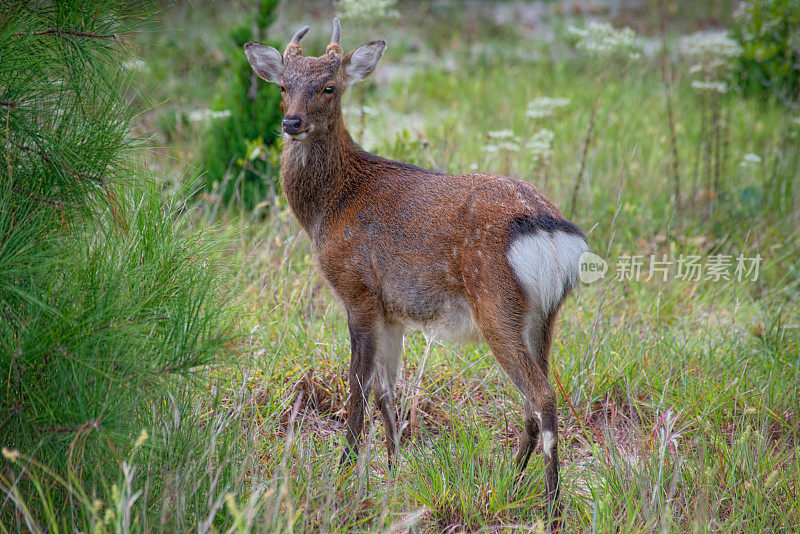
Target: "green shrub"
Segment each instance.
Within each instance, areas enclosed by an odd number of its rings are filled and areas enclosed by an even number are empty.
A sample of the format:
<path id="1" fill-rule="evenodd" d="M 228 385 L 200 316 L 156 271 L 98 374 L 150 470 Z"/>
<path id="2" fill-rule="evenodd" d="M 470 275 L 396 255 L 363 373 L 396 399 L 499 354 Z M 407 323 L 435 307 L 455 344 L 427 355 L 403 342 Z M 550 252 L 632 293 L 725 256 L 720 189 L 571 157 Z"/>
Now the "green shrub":
<path id="1" fill-rule="evenodd" d="M 743 4 L 737 16 L 736 34 L 741 43 L 743 50 L 740 60 L 741 65 L 739 75 L 741 86 L 747 92 L 770 91 L 786 102 L 796 102 L 800 96 L 800 3 L 795 0 L 752 0 Z"/>
<path id="2" fill-rule="evenodd" d="M 0 443 L 9 459 L 19 453 L 90 489 L 105 482 L 103 470 L 116 462 L 162 405 L 171 390 L 200 365 L 220 356 L 231 342 L 230 309 L 224 297 L 222 271 L 214 258 L 220 243 L 206 233 L 192 229 L 181 193 L 165 194 L 160 176 L 149 175 L 137 161 L 136 141 L 129 136 L 136 111 L 127 105 L 128 74 L 118 65 L 126 50 L 123 40 L 140 15 L 125 1 L 64 0 L 56 2 L 4 2 L 0 8 L 0 163 L 0 368 L 4 386 L 0 401 Z M 0 523 L 15 531 L 23 528 L 15 492 L 48 494 L 44 502 L 63 508 L 69 505 L 61 487 L 40 486 L 20 464 L 11 462 L 0 473 Z M 39 521 L 49 511 L 33 510 L 30 521 Z"/>
<path id="3" fill-rule="evenodd" d="M 271 145 L 279 138 L 281 115 L 279 107 L 281 98 L 279 90 L 274 84 L 259 83 L 243 52 L 244 45 L 251 41 L 263 41 L 262 33 L 274 22 L 278 0 L 261 0 L 256 10 L 230 31 L 228 43 L 224 48 L 229 62 L 229 78 L 225 81 L 212 109 L 231 113 L 228 117 L 210 122 L 205 145 L 204 159 L 207 187 L 219 193 L 226 202 L 237 201 L 248 207 L 252 207 L 274 190 L 278 168 L 266 158 L 248 157 L 248 143 L 258 139 L 265 145 Z M 276 47 L 281 47 L 279 43 L 269 43 Z"/>

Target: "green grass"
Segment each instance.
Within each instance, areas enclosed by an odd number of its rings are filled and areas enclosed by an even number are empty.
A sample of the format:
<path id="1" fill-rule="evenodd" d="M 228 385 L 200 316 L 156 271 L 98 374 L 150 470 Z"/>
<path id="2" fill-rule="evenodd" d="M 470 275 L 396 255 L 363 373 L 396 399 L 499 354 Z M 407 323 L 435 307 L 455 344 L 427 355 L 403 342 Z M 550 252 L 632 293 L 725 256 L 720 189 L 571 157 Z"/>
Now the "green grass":
<path id="1" fill-rule="evenodd" d="M 730 133 L 720 191 L 714 196 L 705 187 L 701 124 L 706 107 L 689 86 L 688 63 L 674 57 L 673 95 L 684 198 L 681 211 L 671 199 L 670 151 L 658 57 L 601 70 L 573 51 L 559 31 L 552 43 L 511 36 L 509 30 L 477 35 L 415 24 L 411 12 L 402 27 L 343 31 L 346 46 L 385 36 L 390 48 L 379 68 L 399 75 L 366 88 L 361 97 L 368 107 L 362 141 L 380 154 L 456 173 L 479 169 L 528 178 L 564 210 L 568 209 L 594 99 L 598 99 L 597 116 L 574 220 L 587 231 L 591 248 L 613 263 L 607 279 L 578 289 L 561 312 L 552 357 L 552 380 L 558 384 L 562 489 L 568 531 L 794 531 L 800 528 L 800 391 L 798 197 L 800 128 L 778 103 L 725 95 L 723 109 Z M 505 378 L 485 346 L 429 345 L 420 334 L 409 334 L 397 394 L 404 421 L 416 421 L 405 432 L 398 467 L 388 469 L 380 419 L 369 415 L 364 451 L 352 474 L 337 469 L 344 426 L 349 343 L 345 321 L 315 270 L 308 240 L 282 202 L 265 220 L 262 212 L 234 213 L 209 203 L 203 208 L 239 234 L 227 255 L 239 271 L 237 292 L 246 311 L 240 323 L 247 335 L 238 366 L 210 367 L 199 374 L 199 385 L 177 393 L 166 408 L 173 418 L 155 421 L 144 444 L 124 452 L 136 473 L 109 473 L 106 488 L 78 488 L 74 515 L 41 522 L 52 527 L 76 524 L 84 530 L 189 530 L 289 532 L 524 531 L 544 530 L 543 463 L 536 454 L 517 487 L 511 460 L 521 426 L 519 394 Z M 762 272 L 757 282 L 613 281 L 614 263 L 621 254 L 762 255 Z M 487 154 L 487 131 L 509 129 L 525 141 L 541 127 L 554 131 L 553 158 L 545 168 L 525 153 Z M 524 113 L 529 100 L 543 95 L 571 99 L 553 118 L 531 120 Z M 360 120 L 357 94 L 345 100 L 347 120 L 354 132 Z M 191 154 L 191 136 L 173 135 L 175 154 Z M 16 508 L 47 500 L 46 495 L 16 496 Z M 32 464 L 29 471 L 46 487 L 54 478 Z M 740 166 L 747 153 L 759 154 L 761 164 Z M 748 200 L 748 187 L 757 192 L 755 203 Z M 314 20 L 314 33 L 328 27 Z M 289 10 L 287 17 L 308 18 Z"/>

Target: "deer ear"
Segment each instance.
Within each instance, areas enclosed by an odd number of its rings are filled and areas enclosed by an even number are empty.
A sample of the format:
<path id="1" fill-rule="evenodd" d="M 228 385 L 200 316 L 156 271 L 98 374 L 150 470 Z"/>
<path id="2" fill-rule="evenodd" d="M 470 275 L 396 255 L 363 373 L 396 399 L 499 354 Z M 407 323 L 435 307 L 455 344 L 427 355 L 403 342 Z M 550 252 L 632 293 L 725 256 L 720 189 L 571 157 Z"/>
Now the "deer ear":
<path id="1" fill-rule="evenodd" d="M 254 42 L 250 42 L 245 45 L 245 53 L 249 62 L 257 75 L 265 80 L 276 83 L 280 82 L 283 76 L 284 69 L 283 62 L 283 57 L 279 51 L 270 46 Z"/>
<path id="2" fill-rule="evenodd" d="M 345 73 L 348 78 L 348 84 L 352 84 L 361 81 L 370 75 L 377 65 L 385 49 L 386 44 L 383 40 L 371 42 L 361 46 L 343 58 L 342 63 Z"/>

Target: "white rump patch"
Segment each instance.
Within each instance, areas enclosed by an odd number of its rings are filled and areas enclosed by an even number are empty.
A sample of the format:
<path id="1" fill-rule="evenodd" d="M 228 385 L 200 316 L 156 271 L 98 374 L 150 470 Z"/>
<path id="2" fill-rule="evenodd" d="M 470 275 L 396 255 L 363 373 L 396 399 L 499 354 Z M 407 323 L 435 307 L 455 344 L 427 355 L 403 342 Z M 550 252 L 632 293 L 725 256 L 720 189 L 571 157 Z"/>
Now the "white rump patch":
<path id="1" fill-rule="evenodd" d="M 576 282 L 580 268 L 580 256 L 589 249 L 584 239 L 579 236 L 558 230 L 552 233 L 539 230 L 516 237 L 508 249 L 507 258 L 508 262 L 528 296 L 530 302 L 547 314 L 559 306 L 565 294 Z"/>

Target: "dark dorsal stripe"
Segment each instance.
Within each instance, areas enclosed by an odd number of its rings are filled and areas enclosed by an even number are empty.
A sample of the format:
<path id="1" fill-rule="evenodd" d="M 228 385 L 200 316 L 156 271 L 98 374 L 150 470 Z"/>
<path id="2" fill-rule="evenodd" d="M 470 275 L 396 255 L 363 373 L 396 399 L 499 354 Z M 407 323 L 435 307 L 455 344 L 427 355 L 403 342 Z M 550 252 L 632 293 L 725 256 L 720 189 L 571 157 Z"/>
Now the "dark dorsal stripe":
<path id="1" fill-rule="evenodd" d="M 583 232 L 573 223 L 563 218 L 555 217 L 548 214 L 533 215 L 523 215 L 512 220 L 509 224 L 509 245 L 517 236 L 540 231 L 551 233 L 559 231 L 578 236 L 585 239 Z"/>

